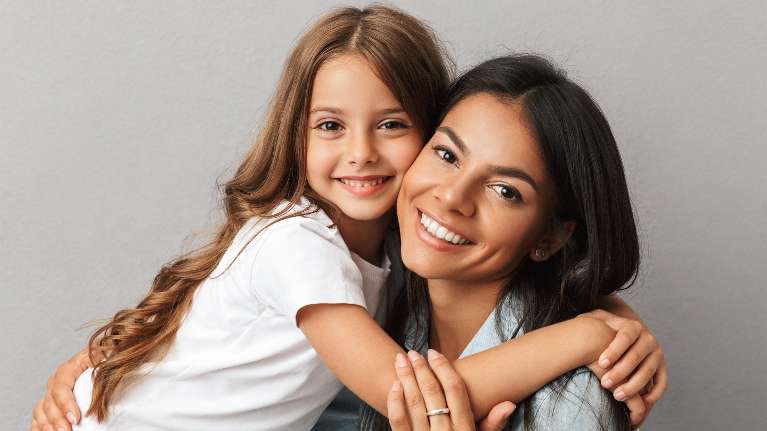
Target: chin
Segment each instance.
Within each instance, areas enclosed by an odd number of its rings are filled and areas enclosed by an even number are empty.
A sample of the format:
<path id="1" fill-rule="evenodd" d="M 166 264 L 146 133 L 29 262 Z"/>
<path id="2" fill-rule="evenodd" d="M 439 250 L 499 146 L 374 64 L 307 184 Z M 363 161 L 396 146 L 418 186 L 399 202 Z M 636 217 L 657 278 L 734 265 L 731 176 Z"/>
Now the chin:
<path id="1" fill-rule="evenodd" d="M 411 249 L 407 246 L 403 237 L 401 250 L 403 263 L 407 269 L 425 279 L 438 279 L 445 278 L 447 275 L 443 268 L 444 262 L 438 260 L 426 253 L 419 252 Z"/>
<path id="2" fill-rule="evenodd" d="M 373 221 L 378 220 L 387 215 L 391 209 L 391 206 L 382 205 L 378 206 L 368 205 L 349 205 L 340 207 L 341 210 L 344 216 L 350 219 L 358 221 Z"/>

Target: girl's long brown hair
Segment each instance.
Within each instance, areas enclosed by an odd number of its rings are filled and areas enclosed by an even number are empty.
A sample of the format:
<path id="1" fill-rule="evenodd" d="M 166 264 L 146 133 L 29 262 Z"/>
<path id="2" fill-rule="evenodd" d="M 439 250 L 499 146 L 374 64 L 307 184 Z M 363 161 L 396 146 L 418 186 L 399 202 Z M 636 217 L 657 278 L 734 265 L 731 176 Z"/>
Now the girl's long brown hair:
<path id="1" fill-rule="evenodd" d="M 374 5 L 364 9 L 338 8 L 319 19 L 298 41 L 286 63 L 259 135 L 232 179 L 223 185 L 225 222 L 219 227 L 213 241 L 201 248 L 177 258 L 163 267 L 154 279 L 149 293 L 136 307 L 122 310 L 90 337 L 90 359 L 103 355 L 105 359 L 95 365 L 92 403 L 87 414 L 95 414 L 98 422 L 108 418 L 108 408 L 116 396 L 116 392 L 143 364 L 161 359 L 171 344 L 191 303 L 194 291 L 213 271 L 243 224 L 252 217 L 282 218 L 286 211 L 274 215 L 275 207 L 284 200 L 296 203 L 301 196 L 306 196 L 316 205 L 334 214 L 334 206 L 308 190 L 306 179 L 306 141 L 308 112 L 313 81 L 319 67 L 327 60 L 340 54 L 352 53 L 364 56 L 401 103 L 425 138 L 433 132 L 436 116 L 446 96 L 451 69 L 447 67 L 445 55 L 432 31 L 416 18 L 391 7 Z"/>

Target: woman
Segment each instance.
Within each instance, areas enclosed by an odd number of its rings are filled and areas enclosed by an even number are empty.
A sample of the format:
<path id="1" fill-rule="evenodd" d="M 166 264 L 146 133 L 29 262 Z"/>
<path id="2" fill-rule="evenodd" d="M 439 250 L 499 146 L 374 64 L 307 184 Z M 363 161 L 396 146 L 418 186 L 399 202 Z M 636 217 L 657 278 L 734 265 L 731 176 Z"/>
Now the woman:
<path id="1" fill-rule="evenodd" d="M 638 240 L 620 156 L 610 128 L 601 111 L 586 92 L 540 56 L 524 55 L 497 58 L 483 63 L 466 73 L 454 84 L 440 127 L 406 174 L 398 200 L 403 262 L 414 274 L 408 288 L 410 326 L 394 329 L 407 348 L 423 351 L 430 346 L 429 362 L 437 368 L 445 394 L 419 354 L 409 353 L 417 378 L 406 361 L 397 367 L 402 385 L 395 385 L 389 401 L 389 416 L 395 430 L 474 429 L 465 394 L 448 362 L 490 348 L 507 339 L 594 309 L 599 295 L 608 295 L 633 283 L 639 264 Z M 591 374 L 581 369 L 564 375 L 522 403 L 512 422 L 512 429 L 630 429 L 623 407 L 603 391 Z M 434 223 L 471 240 L 468 246 L 450 246 L 434 236 Z M 448 407 L 452 414 L 431 415 L 431 428 L 425 412 Z M 640 369 L 639 373 L 655 373 L 654 369 Z"/>

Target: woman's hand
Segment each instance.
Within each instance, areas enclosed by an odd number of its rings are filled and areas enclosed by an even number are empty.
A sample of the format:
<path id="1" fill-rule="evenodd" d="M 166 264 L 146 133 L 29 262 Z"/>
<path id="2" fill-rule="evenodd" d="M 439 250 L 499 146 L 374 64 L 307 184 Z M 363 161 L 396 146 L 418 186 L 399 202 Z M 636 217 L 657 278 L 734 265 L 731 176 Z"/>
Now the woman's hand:
<path id="1" fill-rule="evenodd" d="M 463 381 L 446 358 L 434 350 L 428 350 L 428 362 L 419 354 L 413 351 L 409 352 L 407 357 L 398 353 L 395 363 L 396 372 L 399 380 L 394 384 L 387 399 L 388 417 L 393 431 L 472 431 L 476 429 L 467 391 Z M 505 402 L 495 406 L 479 425 L 480 431 L 493 431 L 502 429 L 515 408 L 512 402 Z M 434 411 L 446 408 L 450 413 L 427 416 L 427 411 Z"/>
<path id="2" fill-rule="evenodd" d="M 654 406 L 666 391 L 668 378 L 666 361 L 663 352 L 656 339 L 642 322 L 618 316 L 603 310 L 595 310 L 582 315 L 601 320 L 617 332 L 615 339 L 600 356 L 598 364 L 593 364 L 589 367 L 600 379 L 604 388 L 612 391 L 617 400 L 626 402 L 631 414 L 631 424 L 638 428 Z"/>
<path id="3" fill-rule="evenodd" d="M 76 379 L 87 369 L 92 366 L 87 349 L 85 349 L 74 356 L 57 368 L 53 375 L 48 380 L 44 396 L 36 405 L 33 410 L 33 417 L 30 431 L 55 431 L 65 430 L 70 431 L 73 424 L 79 423 L 81 414 L 74 397 L 73 390 Z"/>

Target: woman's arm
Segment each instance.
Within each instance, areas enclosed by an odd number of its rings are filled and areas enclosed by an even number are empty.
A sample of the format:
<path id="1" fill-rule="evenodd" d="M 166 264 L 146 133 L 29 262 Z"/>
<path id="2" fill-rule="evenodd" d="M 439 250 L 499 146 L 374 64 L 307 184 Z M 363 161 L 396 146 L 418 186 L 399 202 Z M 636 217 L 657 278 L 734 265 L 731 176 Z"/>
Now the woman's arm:
<path id="1" fill-rule="evenodd" d="M 493 348 L 454 362 L 455 368 L 465 382 L 471 401 L 472 410 L 477 418 L 484 418 L 492 407 L 501 402 L 522 400 L 550 381 L 570 370 L 593 362 L 614 337 L 614 331 L 598 319 L 578 318 L 542 328 Z M 299 326 L 325 363 L 344 384 L 379 412 L 385 414 L 387 395 L 397 377 L 391 364 L 398 353 L 405 353 L 378 325 L 362 307 L 342 304 L 319 304 L 305 307 L 298 313 L 297 319 Z M 505 382 L 515 382 L 511 386 Z M 421 365 L 428 366 L 424 360 Z"/>

